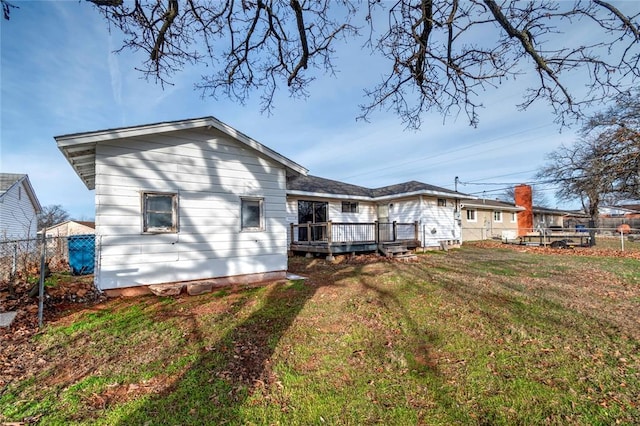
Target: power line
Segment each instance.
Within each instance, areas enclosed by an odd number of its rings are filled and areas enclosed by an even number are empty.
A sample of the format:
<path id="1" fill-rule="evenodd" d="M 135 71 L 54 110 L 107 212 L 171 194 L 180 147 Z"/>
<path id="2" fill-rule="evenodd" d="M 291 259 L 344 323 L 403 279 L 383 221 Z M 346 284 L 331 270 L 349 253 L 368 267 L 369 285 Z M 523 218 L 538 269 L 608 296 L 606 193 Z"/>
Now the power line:
<path id="1" fill-rule="evenodd" d="M 545 124 L 539 126 L 523 130 L 491 139 L 473 144 L 454 149 L 430 156 L 430 155 L 419 157 L 415 159 L 379 168 L 365 172 L 358 173 L 342 177 L 340 179 L 344 180 L 352 178 L 380 172 L 380 171 L 398 168 L 411 164 L 423 161 L 429 159 L 433 159 L 457 152 L 466 150 L 491 143 L 507 138 L 527 133 L 547 127 L 551 126 L 553 124 Z M 466 157 L 459 157 L 454 160 L 457 161 Z M 494 148 L 498 150 L 501 146 Z"/>

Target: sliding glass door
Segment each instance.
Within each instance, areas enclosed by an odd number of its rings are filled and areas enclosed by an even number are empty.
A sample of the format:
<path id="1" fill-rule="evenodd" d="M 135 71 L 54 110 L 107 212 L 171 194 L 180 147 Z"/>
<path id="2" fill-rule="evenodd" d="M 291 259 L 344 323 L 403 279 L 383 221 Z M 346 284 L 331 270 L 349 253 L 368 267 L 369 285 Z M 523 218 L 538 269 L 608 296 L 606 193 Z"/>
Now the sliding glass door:
<path id="1" fill-rule="evenodd" d="M 298 202 L 298 224 L 302 225 L 308 223 L 314 224 L 327 222 L 328 218 L 328 203 L 325 202 L 300 200 Z M 311 236 L 308 235 L 307 228 L 300 227 L 298 237 L 299 241 L 309 241 L 309 237 L 311 237 L 311 241 L 319 241 L 325 239 L 326 235 L 326 227 L 320 226 L 311 226 Z"/>

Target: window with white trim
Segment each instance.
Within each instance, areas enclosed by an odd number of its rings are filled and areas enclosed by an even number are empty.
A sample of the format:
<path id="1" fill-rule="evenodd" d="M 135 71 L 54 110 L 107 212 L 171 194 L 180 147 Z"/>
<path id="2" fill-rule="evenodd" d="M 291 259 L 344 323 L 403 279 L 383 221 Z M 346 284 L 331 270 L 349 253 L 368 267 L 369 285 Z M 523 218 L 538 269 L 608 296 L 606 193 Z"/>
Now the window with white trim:
<path id="1" fill-rule="evenodd" d="M 443 198 L 438 198 L 437 201 L 437 205 L 441 207 L 446 207 L 447 205 L 447 200 Z"/>
<path id="2" fill-rule="evenodd" d="M 512 212 L 511 215 L 511 222 L 513 223 L 517 222 L 517 212 Z"/>
<path id="3" fill-rule="evenodd" d="M 142 192 L 142 199 L 143 227 L 143 233 L 174 233 L 178 231 L 178 194 L 174 193 Z"/>
<path id="4" fill-rule="evenodd" d="M 264 223 L 263 200 L 262 198 L 253 198 L 243 197 L 241 200 L 241 231 L 264 231 Z"/>
<path id="5" fill-rule="evenodd" d="M 472 209 L 467 209 L 466 212 L 467 221 L 470 222 L 475 222 L 477 221 L 476 210 Z"/>
<path id="6" fill-rule="evenodd" d="M 357 213 L 358 211 L 358 202 L 344 201 L 342 203 L 342 210 L 341 208 L 342 213 Z"/>
<path id="7" fill-rule="evenodd" d="M 493 214 L 493 218 L 494 222 L 502 222 L 502 211 L 494 211 Z"/>

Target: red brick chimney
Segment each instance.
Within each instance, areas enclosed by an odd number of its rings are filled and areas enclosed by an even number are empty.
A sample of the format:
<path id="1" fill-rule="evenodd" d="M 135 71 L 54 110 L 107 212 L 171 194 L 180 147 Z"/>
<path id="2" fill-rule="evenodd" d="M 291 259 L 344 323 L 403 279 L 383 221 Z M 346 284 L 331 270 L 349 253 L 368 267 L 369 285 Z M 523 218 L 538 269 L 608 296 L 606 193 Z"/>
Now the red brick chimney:
<path id="1" fill-rule="evenodd" d="M 515 203 L 517 206 L 524 207 L 525 211 L 521 211 L 517 214 L 518 230 L 518 235 L 521 236 L 525 235 L 533 230 L 533 217 L 532 194 L 532 190 L 531 186 L 523 184 L 515 186 Z"/>

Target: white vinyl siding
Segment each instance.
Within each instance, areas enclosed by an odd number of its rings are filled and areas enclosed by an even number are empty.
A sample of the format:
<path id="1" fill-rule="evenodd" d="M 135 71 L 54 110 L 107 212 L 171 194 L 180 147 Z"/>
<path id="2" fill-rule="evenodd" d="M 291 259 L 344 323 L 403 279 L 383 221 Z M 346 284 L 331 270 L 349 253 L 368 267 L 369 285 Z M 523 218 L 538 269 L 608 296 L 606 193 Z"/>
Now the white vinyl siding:
<path id="1" fill-rule="evenodd" d="M 443 203 L 436 198 L 426 197 L 422 196 L 403 200 L 393 200 L 393 207 L 389 207 L 389 220 L 404 223 L 411 223 L 418 221 L 420 225 L 419 233 L 419 237 L 424 247 L 429 247 L 438 246 L 442 240 L 456 240 L 460 239 L 460 229 L 454 217 L 454 202 L 445 202 L 446 206 L 438 205 Z"/>
<path id="2" fill-rule="evenodd" d="M 100 237 L 100 275 L 96 280 L 101 289 L 279 271 L 285 271 L 287 267 L 285 173 L 283 166 L 262 156 L 219 132 L 191 130 L 98 144 L 96 148 L 96 232 Z M 140 234 L 141 203 L 140 190 L 179 194 L 178 232 L 171 234 Z M 241 232 L 241 199 L 263 199 L 264 232 L 254 233 Z"/>
<path id="3" fill-rule="evenodd" d="M 0 241 L 5 240 L 11 240 L 35 238 L 37 231 L 37 213 L 29 197 L 22 181 L 9 188 L 0 199 Z"/>

